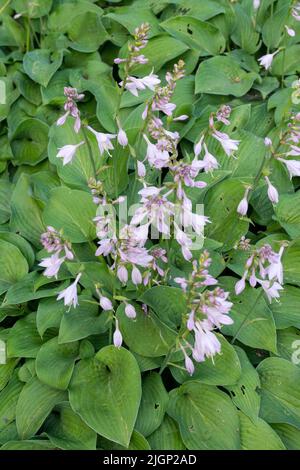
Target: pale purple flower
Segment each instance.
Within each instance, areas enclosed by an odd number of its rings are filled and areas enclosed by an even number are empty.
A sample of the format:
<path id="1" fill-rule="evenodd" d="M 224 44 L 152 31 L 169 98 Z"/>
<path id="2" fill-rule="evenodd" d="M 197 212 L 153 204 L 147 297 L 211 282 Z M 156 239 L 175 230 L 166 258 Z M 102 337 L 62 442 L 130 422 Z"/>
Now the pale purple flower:
<path id="1" fill-rule="evenodd" d="M 99 149 L 101 156 L 106 150 L 109 154 L 109 150 L 113 150 L 114 148 L 111 142 L 111 140 L 115 138 L 117 134 L 108 134 L 95 131 L 92 127 L 88 126 L 88 128 L 95 136 L 96 137 Z"/>
<path id="2" fill-rule="evenodd" d="M 277 159 L 284 164 L 285 164 L 290 176 L 290 179 L 295 176 L 300 176 L 300 161 L 294 160 L 288 160 L 280 158 Z"/>
<path id="3" fill-rule="evenodd" d="M 246 286 L 245 280 L 247 273 L 246 271 L 246 275 L 244 274 L 242 278 L 235 284 L 235 291 L 236 295 L 240 295 L 244 290 Z"/>
<path id="4" fill-rule="evenodd" d="M 211 358 L 216 354 L 221 352 L 221 345 L 218 339 L 215 334 L 207 329 L 204 329 L 203 325 L 205 325 L 204 322 L 196 322 L 195 328 L 194 333 L 195 331 L 195 344 L 193 350 L 193 357 L 196 362 L 204 362 L 206 357 Z"/>
<path id="5" fill-rule="evenodd" d="M 258 59 L 259 64 L 265 68 L 267 70 L 271 67 L 273 60 L 274 56 L 280 51 L 278 50 L 273 53 L 270 53 L 265 55 Z"/>
<path id="6" fill-rule="evenodd" d="M 128 144 L 128 139 L 125 131 L 121 128 L 119 128 L 118 134 L 117 136 L 118 142 L 121 146 L 126 147 Z"/>
<path id="7" fill-rule="evenodd" d="M 191 239 L 178 227 L 176 223 L 174 223 L 175 232 L 175 236 L 176 240 L 181 246 L 182 253 L 184 257 L 187 261 L 190 261 L 192 257 L 192 254 L 190 250 L 192 243 Z"/>
<path id="8" fill-rule="evenodd" d="M 265 179 L 266 181 L 268 186 L 268 190 L 267 192 L 269 200 L 274 204 L 277 204 L 279 200 L 279 195 L 277 189 L 271 183 L 268 177 L 266 176 L 265 175 Z"/>
<path id="9" fill-rule="evenodd" d="M 189 117 L 188 115 L 181 115 L 173 119 L 174 122 L 180 121 L 184 121 L 190 118 Z"/>
<path id="10" fill-rule="evenodd" d="M 202 150 L 202 146 L 204 138 L 204 135 L 202 135 L 198 142 L 195 144 L 194 149 L 194 153 L 197 158 L 200 154 Z"/>
<path id="11" fill-rule="evenodd" d="M 153 186 L 142 189 L 138 192 L 142 197 L 140 202 L 144 205 L 137 209 L 132 219 L 131 223 L 134 225 L 138 225 L 146 218 L 149 224 L 153 224 L 159 232 L 169 235 L 170 231 L 170 218 L 174 213 L 174 204 L 168 201 L 166 195 L 161 195 L 160 193 L 163 188 L 158 188 Z"/>
<path id="12" fill-rule="evenodd" d="M 138 175 L 140 178 L 144 178 L 146 175 L 146 168 L 143 162 L 139 160 L 137 160 L 137 171 Z"/>
<path id="13" fill-rule="evenodd" d="M 117 276 L 121 283 L 126 284 L 128 280 L 128 272 L 125 266 L 121 265 L 122 266 L 118 266 L 117 272 Z"/>
<path id="14" fill-rule="evenodd" d="M 156 85 L 160 83 L 158 76 L 152 73 L 148 76 L 146 76 L 142 78 L 138 78 L 130 76 L 128 78 L 125 85 L 125 89 L 126 89 L 135 96 L 138 96 L 138 91 L 148 88 L 153 91 Z M 121 82 L 120 85 L 123 86 L 123 82 Z"/>
<path id="15" fill-rule="evenodd" d="M 238 146 L 240 142 L 240 141 L 232 139 L 228 136 L 228 134 L 221 132 L 215 129 L 212 135 L 212 136 L 219 141 L 223 148 L 227 156 L 231 156 L 234 151 L 238 150 Z"/>
<path id="16" fill-rule="evenodd" d="M 115 323 L 115 330 L 113 336 L 113 342 L 115 347 L 119 349 L 120 348 L 121 348 L 123 340 L 121 332 L 119 328 L 118 320 L 116 318 Z"/>
<path id="17" fill-rule="evenodd" d="M 262 287 L 268 298 L 269 302 L 272 302 L 272 299 L 275 298 L 275 299 L 280 297 L 279 291 L 283 289 L 282 285 L 275 281 L 276 282 L 265 280 L 259 280 L 258 278 L 258 282 Z"/>
<path id="18" fill-rule="evenodd" d="M 192 331 L 195 327 L 195 312 L 192 310 L 189 314 L 187 322 L 187 327 L 189 331 Z"/>
<path id="19" fill-rule="evenodd" d="M 297 4 L 293 6 L 292 11 L 292 15 L 296 21 L 300 21 L 300 2 L 297 3 Z"/>
<path id="20" fill-rule="evenodd" d="M 158 169 L 160 169 L 164 167 L 167 167 L 170 161 L 170 156 L 167 150 L 160 150 L 155 144 L 151 143 L 146 135 L 144 135 L 144 138 L 147 143 L 147 152 L 146 157 L 150 165 Z"/>
<path id="21" fill-rule="evenodd" d="M 167 116 L 171 116 L 173 112 L 176 108 L 176 106 L 174 103 L 166 102 L 164 101 L 166 100 L 155 100 L 152 105 L 152 110 L 155 111 L 160 111 L 164 112 Z"/>
<path id="22" fill-rule="evenodd" d="M 180 285 L 181 289 L 185 292 L 187 288 L 188 284 L 186 279 L 185 278 L 177 277 L 173 279 L 175 280 L 174 281 L 178 284 Z"/>
<path id="23" fill-rule="evenodd" d="M 248 199 L 249 188 L 247 188 L 244 195 L 243 199 L 240 202 L 237 208 L 237 212 L 242 216 L 244 216 L 247 214 L 248 208 Z"/>
<path id="24" fill-rule="evenodd" d="M 195 368 L 192 360 L 191 359 L 187 354 L 184 348 L 180 345 L 180 347 L 184 355 L 185 363 L 185 367 L 190 376 L 192 376 L 195 370 Z"/>
<path id="25" fill-rule="evenodd" d="M 281 262 L 281 258 L 284 250 L 284 246 L 282 246 L 279 251 L 277 258 L 272 262 L 270 264 L 267 268 L 267 273 L 269 280 L 275 279 L 276 278 L 281 285 L 283 282 L 283 267 Z"/>
<path id="26" fill-rule="evenodd" d="M 81 277 L 82 273 L 79 273 L 76 278 L 74 282 L 67 288 L 60 292 L 58 296 L 57 295 L 57 300 L 65 299 L 64 300 L 64 305 L 66 306 L 70 306 L 71 308 L 72 304 L 75 309 L 78 304 L 77 287 L 77 285 Z"/>
<path id="27" fill-rule="evenodd" d="M 204 144 L 205 154 L 203 159 L 201 163 L 205 172 L 210 172 L 219 167 L 219 164 L 216 158 L 209 152 L 205 143 Z"/>
<path id="28" fill-rule="evenodd" d="M 83 141 L 75 145 L 66 145 L 63 147 L 59 149 L 59 151 L 56 156 L 58 158 L 62 158 L 63 160 L 63 165 L 65 165 L 71 162 L 78 148 L 86 142 Z"/>
<path id="29" fill-rule="evenodd" d="M 111 300 L 108 298 L 104 296 L 100 295 L 100 304 L 101 308 L 105 311 L 111 311 L 113 310 L 113 306 Z"/>
<path id="30" fill-rule="evenodd" d="M 114 61 L 115 64 L 119 64 L 127 62 L 127 60 L 125 57 L 124 59 L 120 58 L 115 58 Z"/>
<path id="31" fill-rule="evenodd" d="M 291 156 L 300 156 L 300 147 L 294 146 L 296 145 L 291 145 L 290 148 L 291 150 L 290 151 L 286 153 L 286 155 Z"/>
<path id="32" fill-rule="evenodd" d="M 253 0 L 253 6 L 254 10 L 258 10 L 260 6 L 260 0 Z"/>
<path id="33" fill-rule="evenodd" d="M 65 257 L 60 258 L 59 256 L 60 252 L 58 250 L 58 252 L 47 258 L 43 258 L 41 262 L 40 261 L 39 266 L 46 268 L 44 272 L 43 273 L 44 276 L 49 277 L 55 276 L 57 279 L 57 275 L 61 266 L 65 259 Z"/>
<path id="34" fill-rule="evenodd" d="M 264 142 L 265 146 L 267 147 L 271 147 L 272 145 L 272 141 L 269 137 L 265 137 Z"/>
<path id="35" fill-rule="evenodd" d="M 137 267 L 136 269 L 135 265 L 132 270 L 131 279 L 132 277 L 132 282 L 136 285 L 142 284 L 142 277 L 141 273 Z"/>
<path id="36" fill-rule="evenodd" d="M 290 37 L 295 37 L 295 33 L 296 34 L 294 29 L 291 28 L 286 25 L 285 24 L 285 28 L 287 33 Z"/>
<path id="37" fill-rule="evenodd" d="M 125 313 L 128 318 L 132 319 L 136 318 L 136 311 L 133 305 L 131 304 L 126 303 L 125 309 Z"/>
<path id="38" fill-rule="evenodd" d="M 224 105 L 217 111 L 216 116 L 217 121 L 221 122 L 228 126 L 229 124 L 230 126 L 230 122 L 228 118 L 230 117 L 231 111 L 231 107 L 227 105 Z"/>

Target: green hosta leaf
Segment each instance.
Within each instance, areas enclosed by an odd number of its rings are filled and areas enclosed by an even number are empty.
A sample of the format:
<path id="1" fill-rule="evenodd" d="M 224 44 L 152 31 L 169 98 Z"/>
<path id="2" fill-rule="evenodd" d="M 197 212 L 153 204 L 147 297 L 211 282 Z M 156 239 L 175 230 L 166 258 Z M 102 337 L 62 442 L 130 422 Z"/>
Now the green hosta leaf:
<path id="1" fill-rule="evenodd" d="M 110 38 L 104 27 L 99 14 L 91 11 L 89 11 L 82 14 L 80 14 L 74 17 L 72 21 L 69 25 L 67 30 L 68 38 L 72 41 L 71 46 L 74 49 L 78 51 L 87 53 L 97 51 L 100 45 Z"/>
<path id="2" fill-rule="evenodd" d="M 141 302 L 145 303 L 154 310 L 160 320 L 172 328 L 175 328 L 181 324 L 182 317 L 186 312 L 187 305 L 185 297 L 181 289 L 167 286 L 158 286 L 150 289 L 145 292 L 140 299 Z"/>
<path id="3" fill-rule="evenodd" d="M 278 354 L 283 358 L 293 362 L 294 364 L 299 365 L 300 363 L 300 331 L 296 328 L 287 328 L 277 332 L 277 338 Z"/>
<path id="4" fill-rule="evenodd" d="M 30 165 L 35 165 L 47 157 L 47 151 L 48 125 L 37 119 L 24 119 L 14 131 L 11 142 L 11 146 L 14 156 L 14 162 L 19 165 L 27 164 Z"/>
<path id="5" fill-rule="evenodd" d="M 191 48 L 197 50 L 197 52 L 203 50 L 213 55 L 216 55 L 223 52 L 225 48 L 225 39 L 218 29 L 210 23 L 201 21 L 193 17 L 185 16 L 180 16 L 176 17 L 172 17 L 160 24 L 160 26 L 173 36 L 189 46 Z"/>
<path id="6" fill-rule="evenodd" d="M 284 194 L 280 196 L 279 203 L 276 205 L 275 212 L 276 219 L 280 224 L 286 231 L 291 238 L 295 238 L 300 237 L 300 210 L 299 206 L 300 198 L 300 193 L 298 192 L 294 194 Z"/>
<path id="7" fill-rule="evenodd" d="M 10 207 L 10 202 L 12 191 L 12 186 L 9 181 L 4 180 L 0 180 L 0 224 L 2 224 L 6 222 L 10 219 L 11 212 Z"/>
<path id="8" fill-rule="evenodd" d="M 60 50 L 52 53 L 49 49 L 38 49 L 26 53 L 24 57 L 23 65 L 25 73 L 34 81 L 45 87 L 47 86 L 49 82 L 52 77 L 62 64 L 63 58 L 63 54 Z"/>
<path id="9" fill-rule="evenodd" d="M 290 326 L 294 326 L 300 329 L 300 312 L 298 307 L 300 300 L 300 289 L 296 287 L 288 285 L 285 285 L 283 290 L 281 292 L 279 302 L 274 302 L 269 306 L 272 311 L 277 329 L 281 329 L 286 328 Z"/>
<path id="10" fill-rule="evenodd" d="M 236 21 L 234 30 L 232 36 L 233 41 L 238 45 L 245 51 L 251 54 L 254 54 L 260 46 L 260 35 L 255 30 L 251 16 L 249 15 L 241 5 L 237 4 L 235 8 Z"/>
<path id="11" fill-rule="evenodd" d="M 268 48 L 276 48 L 281 40 L 281 36 L 283 32 L 284 26 L 286 24 L 288 12 L 292 0 L 282 0 L 276 3 L 276 8 L 273 14 L 268 17 L 265 22 L 263 26 L 262 33 L 263 40 L 265 44 Z"/>
<path id="12" fill-rule="evenodd" d="M 299 430 L 293 426 L 291 426 L 287 424 L 273 424 L 272 426 L 281 439 L 285 446 L 288 450 L 298 450 L 300 445 L 300 430 Z"/>
<path id="13" fill-rule="evenodd" d="M 117 310 L 117 316 L 120 323 L 120 327 L 125 343 L 129 346 L 131 350 L 143 356 L 152 357 L 158 357 L 167 354 L 171 346 L 175 345 L 176 331 L 170 328 L 164 323 L 151 311 L 146 316 L 141 309 L 136 308 L 137 312 L 137 317 L 133 320 L 128 318 L 125 314 L 123 303 Z"/>
<path id="14" fill-rule="evenodd" d="M 266 421 L 270 423 L 286 423 L 295 426 L 300 429 L 300 368 L 285 359 L 271 357 L 266 359 L 260 363 L 257 369 L 261 380 L 261 401 L 260 416 Z"/>
<path id="15" fill-rule="evenodd" d="M 24 2 L 24 0 L 13 0 L 12 5 L 13 7 L 16 11 L 18 13 L 24 14 L 24 10 L 26 15 L 27 15 L 31 18 L 39 18 L 46 15 L 50 12 L 52 6 L 53 0 L 34 0 L 34 2 Z M 26 3 L 25 5 L 23 4 Z"/>
<path id="16" fill-rule="evenodd" d="M 257 417 L 255 421 L 251 421 L 251 419 L 241 412 L 239 412 L 240 425 L 241 439 L 241 445 L 244 450 L 284 450 L 285 447 L 279 436 L 277 434 L 265 421 Z"/>
<path id="17" fill-rule="evenodd" d="M 12 378 L 9 382 L 7 386 L 0 392 L 0 430 L 2 430 L 10 423 L 14 421 L 16 414 L 16 407 L 19 396 L 22 389 L 23 385 L 18 379 L 15 373 Z"/>
<path id="18" fill-rule="evenodd" d="M 152 450 L 170 450 L 168 449 L 177 450 L 183 450 L 186 448 L 182 441 L 177 423 L 173 419 L 166 414 L 160 427 L 152 434 L 148 436 L 148 440 L 150 444 Z"/>
<path id="19" fill-rule="evenodd" d="M 223 243 L 223 247 L 224 251 L 228 250 L 234 246 L 239 241 L 241 237 L 247 233 L 248 227 L 248 222 L 242 219 L 237 212 L 238 205 L 244 195 L 245 189 L 241 181 L 237 180 L 226 180 L 219 183 L 208 191 L 204 200 L 205 208 L 205 215 L 209 217 L 212 223 L 208 224 L 206 230 L 206 236 L 215 240 Z"/>
<path id="20" fill-rule="evenodd" d="M 2 90 L 4 86 L 5 100 L 1 99 L 0 102 L 0 122 L 7 118 L 8 115 L 10 110 L 11 105 L 16 101 L 20 94 L 18 90 L 14 88 L 12 80 L 6 77 L 1 77 L 1 96 L 3 92 Z"/>
<path id="21" fill-rule="evenodd" d="M 5 364 L 0 364 L 0 391 L 3 390 L 9 381 L 14 371 L 16 364 L 17 366 L 18 360 L 16 359 L 8 359 Z"/>
<path id="22" fill-rule="evenodd" d="M 130 352 L 122 348 L 118 349 L 113 346 L 107 346 L 99 351 L 94 358 L 82 360 L 76 365 L 69 389 L 70 397 L 70 403 L 74 411 L 79 414 L 86 423 L 100 435 L 124 446 L 128 446 L 136 418 L 141 397 L 141 385 L 140 372 L 136 361 Z"/>
<path id="23" fill-rule="evenodd" d="M 153 37 L 161 32 L 160 26 L 158 20 L 151 10 L 143 5 L 135 8 L 131 6 L 123 6 L 116 8 L 114 11 L 106 13 L 105 18 L 109 18 L 117 22 L 129 31 L 133 35 L 135 30 L 137 26 L 143 23 L 148 23 L 152 26 L 149 32 L 149 37 Z"/>
<path id="24" fill-rule="evenodd" d="M 16 422 L 19 436 L 23 440 L 34 436 L 41 426 L 55 405 L 65 400 L 66 396 L 64 392 L 52 388 L 40 382 L 37 378 L 33 378 L 23 388 L 19 396 L 16 411 Z"/>
<path id="25" fill-rule="evenodd" d="M 47 419 L 44 426 L 44 429 L 51 442 L 55 447 L 65 450 L 96 450 L 96 444 L 97 434 L 81 420 L 81 419 L 71 408 L 67 401 L 56 406 L 53 413 Z"/>
<path id="26" fill-rule="evenodd" d="M 230 298 L 233 304 L 230 314 L 234 321 L 233 325 L 223 326 L 222 331 L 227 335 L 233 336 L 241 342 L 255 348 L 261 348 L 276 353 L 276 332 L 275 325 L 272 313 L 263 296 L 261 289 L 254 289 L 247 285 L 245 289 L 238 297 L 234 293 L 234 286 L 238 279 L 227 277 L 221 279 L 222 288 L 231 293 Z"/>
<path id="27" fill-rule="evenodd" d="M 51 298 L 40 300 L 37 311 L 36 323 L 37 329 L 42 338 L 44 334 L 49 328 L 59 328 L 61 320 L 66 308 L 63 303 Z"/>
<path id="28" fill-rule="evenodd" d="M 141 434 L 138 431 L 134 430 L 131 437 L 128 447 L 126 447 L 106 439 L 102 437 L 98 438 L 98 445 L 101 449 L 108 450 L 118 450 L 116 451 L 125 450 L 149 450 L 150 448 L 149 444 L 145 437 Z"/>
<path id="29" fill-rule="evenodd" d="M 28 264 L 22 253 L 20 251 L 16 246 L 0 238 L 0 262 L 1 266 L 0 283 L 0 294 L 8 290 L 10 286 L 16 283 L 26 275 L 28 271 Z"/>
<path id="30" fill-rule="evenodd" d="M 78 356 L 79 348 L 79 343 L 77 342 L 62 345 L 58 343 L 58 339 L 56 336 L 41 346 L 36 358 L 36 373 L 39 380 L 45 384 L 60 390 L 66 390 L 68 386 L 74 369 L 75 361 Z"/>
<path id="31" fill-rule="evenodd" d="M 8 337 L 7 344 L 7 351 L 8 357 L 36 357 L 37 354 L 42 344 L 42 341 L 37 331 L 36 326 L 36 315 L 32 313 L 17 321 L 11 329 Z"/>
<path id="32" fill-rule="evenodd" d="M 6 442 L 0 449 L 0 450 L 7 451 L 26 451 L 41 451 L 46 450 L 44 451 L 54 450 L 55 446 L 49 441 L 45 439 L 46 440 L 41 440 L 36 439 L 32 440 L 12 441 L 10 441 Z"/>
<path id="33" fill-rule="evenodd" d="M 282 258 L 284 278 L 284 283 L 296 284 L 294 285 L 300 286 L 300 238 L 292 242 L 285 250 Z"/>
<path id="34" fill-rule="evenodd" d="M 11 202 L 11 208 L 12 214 L 10 224 L 11 229 L 31 242 L 38 248 L 40 245 L 40 235 L 45 231 L 45 227 L 42 221 L 40 208 L 33 196 L 30 178 L 27 174 L 22 174 L 19 179 L 13 192 Z"/>
<path id="35" fill-rule="evenodd" d="M 231 95 L 239 97 L 247 93 L 250 89 L 257 76 L 257 74 L 253 72 L 248 73 L 241 69 L 235 60 L 229 57 L 219 56 L 203 61 L 199 67 L 196 76 L 196 93 L 206 93 L 224 95 Z"/>
<path id="36" fill-rule="evenodd" d="M 229 392 L 234 403 L 242 412 L 252 420 L 254 420 L 258 417 L 260 406 L 260 397 L 258 393 L 258 390 L 260 386 L 260 382 L 258 373 L 252 365 L 243 349 L 239 347 L 235 347 L 237 353 L 242 367 L 242 371 L 241 376 L 235 385 L 225 387 Z"/>
<path id="37" fill-rule="evenodd" d="M 58 340 L 60 344 L 69 343 L 90 336 L 90 335 L 104 333 L 107 329 L 107 316 L 103 311 L 99 316 L 98 305 L 91 303 L 90 299 L 79 296 L 79 306 L 75 309 L 69 311 L 65 311 L 61 321 Z"/>
<path id="38" fill-rule="evenodd" d="M 154 372 L 144 378 L 142 385 L 142 397 L 135 427 L 141 434 L 147 437 L 157 429 L 161 424 L 163 420 L 169 399 L 160 375 Z"/>
<path id="39" fill-rule="evenodd" d="M 63 230 L 64 234 L 71 242 L 78 243 L 84 242 L 95 238 L 95 229 L 93 219 L 95 216 L 95 206 L 92 200 L 92 196 L 86 192 L 76 190 L 72 190 L 65 187 L 53 189 L 49 202 L 44 211 L 43 218 L 46 225 L 50 225 L 59 230 Z"/>
<path id="40" fill-rule="evenodd" d="M 237 354 L 234 349 L 222 335 L 216 334 L 221 344 L 221 354 L 214 357 L 214 359 L 208 359 L 204 362 L 200 363 L 195 363 L 195 372 L 191 378 L 185 370 L 181 370 L 175 367 L 171 367 L 172 374 L 178 383 L 182 383 L 188 380 L 198 380 L 199 382 L 211 385 L 223 385 L 223 386 L 236 383 L 240 377 L 241 373 L 241 365 Z"/>
<path id="41" fill-rule="evenodd" d="M 215 387 L 202 384 L 197 381 L 190 381 L 171 391 L 168 412 L 172 418 L 178 422 L 182 439 L 184 443 L 189 450 L 204 450 L 223 449 L 232 450 L 240 448 L 239 437 L 239 422 L 237 412 L 229 397 Z"/>
<path id="42" fill-rule="evenodd" d="M 0 232 L 0 240 L 2 240 L 12 244 L 16 246 L 20 251 L 24 257 L 25 257 L 30 268 L 32 268 L 33 265 L 35 260 L 35 254 L 32 247 L 25 239 L 18 235 L 14 233 L 10 232 Z"/>

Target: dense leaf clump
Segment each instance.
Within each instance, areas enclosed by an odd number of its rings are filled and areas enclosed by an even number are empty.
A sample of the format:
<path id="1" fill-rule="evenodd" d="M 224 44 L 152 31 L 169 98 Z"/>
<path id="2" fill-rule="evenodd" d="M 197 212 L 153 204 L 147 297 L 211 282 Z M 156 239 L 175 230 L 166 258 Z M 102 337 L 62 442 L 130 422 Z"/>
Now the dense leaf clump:
<path id="1" fill-rule="evenodd" d="M 1 450 L 92 449 L 300 449 L 300 144 L 300 2 L 291 0 L 0 0 L 0 446 Z M 196 235 L 195 247 L 175 217 L 178 208 L 180 223 L 186 214 Z M 108 231 L 113 217 L 119 236 Z M 150 215 L 151 221 L 141 226 L 143 215 Z"/>

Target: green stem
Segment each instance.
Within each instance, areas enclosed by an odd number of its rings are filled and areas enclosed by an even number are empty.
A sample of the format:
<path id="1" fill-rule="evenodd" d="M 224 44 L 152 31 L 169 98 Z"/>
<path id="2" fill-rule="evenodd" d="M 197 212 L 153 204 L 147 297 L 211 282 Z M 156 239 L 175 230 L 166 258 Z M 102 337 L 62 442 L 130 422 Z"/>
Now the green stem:
<path id="1" fill-rule="evenodd" d="M 254 303 L 249 310 L 241 324 L 238 329 L 231 342 L 231 344 L 234 344 L 240 332 L 244 326 L 249 317 L 251 313 L 255 308 L 258 302 L 261 298 L 264 292 L 262 288 Z"/>
<path id="2" fill-rule="evenodd" d="M 86 131 L 84 127 L 82 127 L 82 130 L 85 142 L 87 145 L 88 150 L 88 154 L 90 159 L 93 171 L 95 180 L 97 180 L 97 172 L 95 163 L 92 152 L 91 146 L 89 141 L 87 135 Z"/>
<path id="3" fill-rule="evenodd" d="M 26 23 L 26 52 L 29 52 L 30 50 L 30 20 L 28 16 L 26 19 L 27 20 Z"/>
<path id="4" fill-rule="evenodd" d="M 173 346 L 168 352 L 163 362 L 159 371 L 160 376 L 161 375 L 167 366 L 167 365 L 172 353 L 174 352 L 175 348 L 175 346 Z"/>

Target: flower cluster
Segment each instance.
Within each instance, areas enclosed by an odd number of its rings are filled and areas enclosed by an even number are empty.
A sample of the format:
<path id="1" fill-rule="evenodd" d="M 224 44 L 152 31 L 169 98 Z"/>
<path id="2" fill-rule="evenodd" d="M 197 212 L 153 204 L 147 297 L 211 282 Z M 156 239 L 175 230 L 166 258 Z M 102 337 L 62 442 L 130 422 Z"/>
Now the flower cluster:
<path id="1" fill-rule="evenodd" d="M 241 279 L 235 284 L 235 291 L 238 296 L 245 289 L 247 278 L 251 287 L 256 287 L 256 285 L 260 285 L 266 294 L 269 301 L 271 302 L 273 298 L 279 298 L 279 291 L 283 289 L 282 285 L 283 281 L 283 269 L 281 259 L 284 250 L 284 246 L 281 247 L 278 253 L 273 251 L 270 245 L 266 244 L 259 248 L 254 250 L 246 261 L 245 270 Z"/>
<path id="2" fill-rule="evenodd" d="M 39 265 L 40 266 L 46 268 L 43 274 L 47 277 L 57 277 L 59 271 L 62 264 L 65 260 L 73 260 L 74 256 L 71 245 L 68 241 L 63 238 L 62 234 L 49 225 L 47 231 L 41 235 L 41 242 L 44 248 L 52 256 L 43 258 Z"/>
<path id="3" fill-rule="evenodd" d="M 212 286 L 217 284 L 217 280 L 209 274 L 208 269 L 211 264 L 211 260 L 207 251 L 204 251 L 200 257 L 199 261 L 194 260 L 192 273 L 188 279 L 182 278 L 174 278 L 186 295 L 188 302 L 188 314 L 186 320 L 186 329 L 180 340 L 180 346 L 185 358 L 185 366 L 188 372 L 192 375 L 194 371 L 194 365 L 186 350 L 191 350 L 193 359 L 197 362 L 202 362 L 207 358 L 212 358 L 221 351 L 221 345 L 219 340 L 213 331 L 222 327 L 222 325 L 229 325 L 233 323 L 232 318 L 228 315 L 233 304 L 228 301 L 229 292 L 225 292 L 222 288 L 216 287 L 212 290 L 207 290 L 203 291 L 203 287 Z M 194 340 L 192 346 L 186 338 L 192 332 Z"/>

